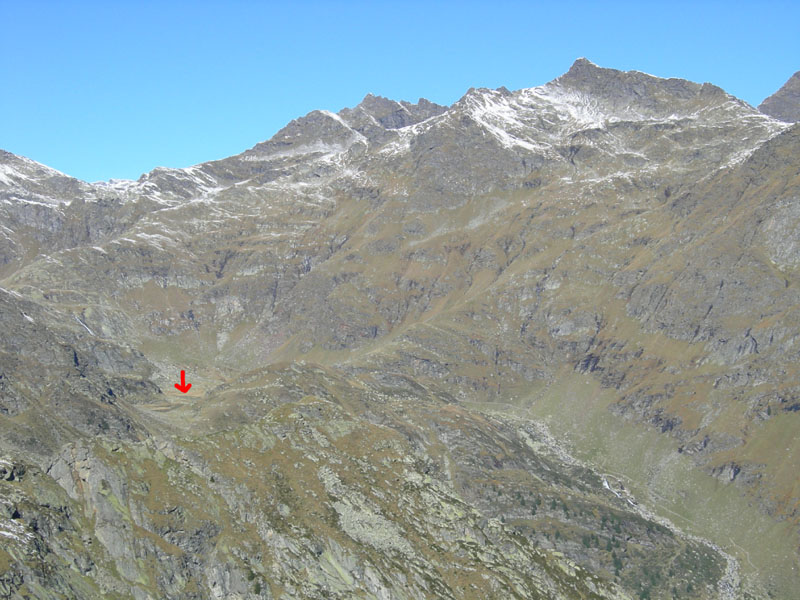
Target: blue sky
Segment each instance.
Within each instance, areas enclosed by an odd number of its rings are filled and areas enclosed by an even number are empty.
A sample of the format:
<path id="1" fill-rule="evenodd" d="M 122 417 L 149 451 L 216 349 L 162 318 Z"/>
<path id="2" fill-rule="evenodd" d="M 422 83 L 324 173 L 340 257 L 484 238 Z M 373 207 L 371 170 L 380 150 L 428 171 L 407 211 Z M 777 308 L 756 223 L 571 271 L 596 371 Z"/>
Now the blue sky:
<path id="1" fill-rule="evenodd" d="M 0 0 L 0 148 L 24 155 L 82 179 L 135 178 L 157 166 L 181 167 L 235 154 L 269 137 L 289 121 L 314 109 L 336 110 L 357 104 L 366 93 L 413 101 L 422 96 L 444 105 L 454 102 L 470 87 L 533 87 L 565 73 L 576 57 L 584 56 L 602 66 L 710 82 L 755 105 L 780 87 L 800 66 L 800 2 L 482 2 L 294 2 L 111 2 Z"/>

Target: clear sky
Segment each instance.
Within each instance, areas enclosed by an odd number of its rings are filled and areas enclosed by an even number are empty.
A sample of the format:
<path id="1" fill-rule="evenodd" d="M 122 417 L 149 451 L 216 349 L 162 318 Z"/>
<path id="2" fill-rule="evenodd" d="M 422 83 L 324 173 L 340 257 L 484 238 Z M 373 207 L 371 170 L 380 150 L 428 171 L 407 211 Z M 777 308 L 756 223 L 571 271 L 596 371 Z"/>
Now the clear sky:
<path id="1" fill-rule="evenodd" d="M 712 82 L 755 106 L 781 86 L 800 66 L 800 1 L 789 2 L 598 2 L 408 1 L 376 2 L 110 1 L 0 0 L 0 148 L 29 157 L 84 180 L 135 178 L 157 166 L 181 167 L 234 154 L 270 137 L 288 121 L 315 109 L 337 110 L 357 104 L 366 93 L 413 101 L 421 96 L 445 105 L 454 102 L 470 87 L 505 87 L 513 89 L 543 84 L 566 71 L 576 57 L 584 56 L 602 66 Z"/>

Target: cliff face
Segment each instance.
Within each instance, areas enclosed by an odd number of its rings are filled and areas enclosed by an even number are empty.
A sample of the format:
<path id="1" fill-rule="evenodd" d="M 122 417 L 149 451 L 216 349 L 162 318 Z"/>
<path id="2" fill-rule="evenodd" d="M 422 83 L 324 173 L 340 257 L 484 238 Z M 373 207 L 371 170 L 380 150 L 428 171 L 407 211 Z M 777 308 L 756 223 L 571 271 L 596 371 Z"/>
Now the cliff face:
<path id="1" fill-rule="evenodd" d="M 763 101 L 758 107 L 762 112 L 780 120 L 787 122 L 796 122 L 800 121 L 800 71 L 798 71 L 774 94 Z"/>
<path id="2" fill-rule="evenodd" d="M 769 117 L 712 85 L 604 69 L 580 58 L 566 74 L 544 86 L 516 91 L 473 89 L 451 107 L 367 97 L 353 110 L 312 112 L 241 155 L 185 169 L 157 169 L 138 180 L 89 185 L 7 152 L 0 156 L 0 475 L 1 590 L 10 597 L 260 598 L 757 597 L 786 597 L 798 582 L 798 408 L 800 128 Z M 186 396 L 172 387 L 182 368 L 193 386 Z"/>

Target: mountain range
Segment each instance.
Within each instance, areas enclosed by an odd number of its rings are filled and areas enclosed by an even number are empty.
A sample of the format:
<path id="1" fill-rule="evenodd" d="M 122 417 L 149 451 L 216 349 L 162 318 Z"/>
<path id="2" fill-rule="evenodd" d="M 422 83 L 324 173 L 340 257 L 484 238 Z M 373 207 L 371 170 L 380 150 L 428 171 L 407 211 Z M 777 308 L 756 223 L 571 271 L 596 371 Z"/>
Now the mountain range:
<path id="1" fill-rule="evenodd" d="M 134 181 L 82 182 L 24 157 L 0 151 L 0 594 L 12 598 L 227 599 L 288 598 L 792 598 L 800 586 L 800 129 L 800 72 L 756 109 L 713 85 L 604 68 L 580 58 L 564 75 L 542 86 L 518 90 L 471 89 L 453 105 L 400 102 L 370 95 L 353 109 L 311 112 L 240 155 L 183 169 L 158 168 Z M 192 388 L 185 394 L 173 387 L 183 369 Z"/>

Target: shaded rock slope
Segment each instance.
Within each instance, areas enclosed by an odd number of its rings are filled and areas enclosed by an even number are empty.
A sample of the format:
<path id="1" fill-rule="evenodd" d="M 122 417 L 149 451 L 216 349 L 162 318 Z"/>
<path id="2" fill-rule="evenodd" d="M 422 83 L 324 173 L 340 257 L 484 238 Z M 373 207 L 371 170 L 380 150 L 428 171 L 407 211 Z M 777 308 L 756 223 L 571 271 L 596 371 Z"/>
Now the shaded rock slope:
<path id="1" fill-rule="evenodd" d="M 800 121 L 800 71 L 798 71 L 774 94 L 763 101 L 758 107 L 762 112 L 780 120 L 788 122 L 796 122 Z"/>
<path id="2" fill-rule="evenodd" d="M 135 181 L 81 182 L 23 157 L 0 153 L 0 596 L 14 598 L 454 598 L 789 598 L 800 585 L 800 437 L 800 126 L 789 123 L 800 107 L 789 83 L 757 110 L 715 86 L 602 68 L 580 58 L 566 74 L 543 86 L 515 91 L 472 89 L 450 107 L 367 96 L 355 109 L 315 111 L 290 123 L 274 137 L 236 156 L 183 169 L 158 168 Z M 193 386 L 186 396 L 172 387 L 182 369 Z"/>

